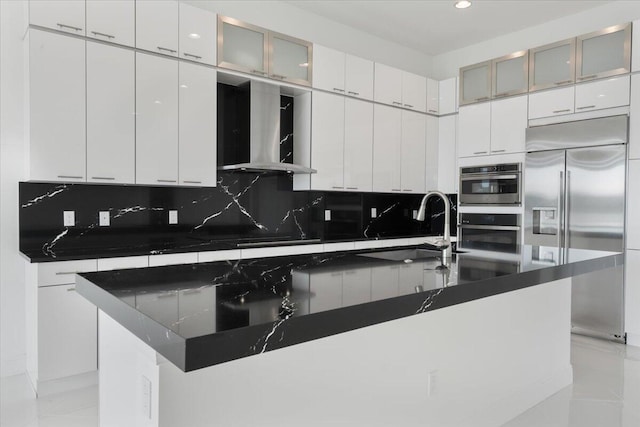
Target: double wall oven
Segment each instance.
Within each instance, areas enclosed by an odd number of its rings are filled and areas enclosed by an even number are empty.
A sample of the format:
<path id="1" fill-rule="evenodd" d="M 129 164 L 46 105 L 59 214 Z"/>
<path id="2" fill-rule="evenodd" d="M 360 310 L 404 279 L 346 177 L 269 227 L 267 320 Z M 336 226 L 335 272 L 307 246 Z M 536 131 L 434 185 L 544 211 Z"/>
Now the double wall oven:
<path id="1" fill-rule="evenodd" d="M 522 166 L 520 162 L 480 166 L 464 167 L 460 168 L 460 192 L 459 201 L 460 205 L 458 242 L 458 246 L 462 248 L 510 252 L 516 252 L 521 242 L 521 213 L 513 212 L 504 212 L 504 207 L 519 207 L 522 203 Z"/>

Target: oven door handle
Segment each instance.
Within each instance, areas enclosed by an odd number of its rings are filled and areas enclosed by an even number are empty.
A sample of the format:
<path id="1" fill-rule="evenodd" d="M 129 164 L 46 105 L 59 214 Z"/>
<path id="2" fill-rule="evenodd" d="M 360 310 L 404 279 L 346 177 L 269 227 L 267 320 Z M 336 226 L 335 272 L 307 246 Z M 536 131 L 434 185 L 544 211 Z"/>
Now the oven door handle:
<path id="1" fill-rule="evenodd" d="M 465 229 L 472 229 L 487 230 L 510 231 L 518 231 L 522 228 L 519 226 L 502 226 L 480 225 L 476 225 L 462 224 L 461 223 L 460 228 Z"/>
<path id="2" fill-rule="evenodd" d="M 461 176 L 461 180 L 464 181 L 470 180 L 487 179 L 517 179 L 519 175 L 513 174 L 515 175 L 491 175 L 484 174 L 480 175 L 467 175 Z"/>

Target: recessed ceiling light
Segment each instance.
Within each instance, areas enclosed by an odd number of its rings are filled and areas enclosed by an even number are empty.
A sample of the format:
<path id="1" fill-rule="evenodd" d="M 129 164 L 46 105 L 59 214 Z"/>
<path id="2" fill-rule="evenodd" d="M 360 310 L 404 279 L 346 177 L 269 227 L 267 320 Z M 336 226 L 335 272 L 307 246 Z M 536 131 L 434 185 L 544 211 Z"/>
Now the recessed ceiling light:
<path id="1" fill-rule="evenodd" d="M 200 37 L 200 35 L 196 33 L 193 33 L 189 34 L 189 37 L 193 39 L 199 39 Z"/>
<path id="2" fill-rule="evenodd" d="M 302 67 L 307 67 L 309 66 L 308 62 L 303 62 L 305 63 L 300 63 L 299 66 Z"/>
<path id="3" fill-rule="evenodd" d="M 465 0 L 458 0 L 454 5 L 455 7 L 459 9 L 465 9 L 471 6 L 471 1 Z"/>

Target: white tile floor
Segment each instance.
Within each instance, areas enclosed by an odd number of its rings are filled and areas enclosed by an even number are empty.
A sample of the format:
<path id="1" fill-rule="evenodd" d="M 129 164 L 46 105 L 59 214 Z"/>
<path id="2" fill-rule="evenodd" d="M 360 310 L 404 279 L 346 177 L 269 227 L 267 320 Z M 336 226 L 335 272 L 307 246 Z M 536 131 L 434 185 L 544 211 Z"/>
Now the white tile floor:
<path id="1" fill-rule="evenodd" d="M 640 349 L 579 336 L 572 336 L 572 361 L 574 372 L 574 383 L 507 423 L 504 427 L 640 427 Z M 0 427 L 89 427 L 98 425 L 98 395 L 97 386 L 38 399 L 34 398 L 26 376 L 22 375 L 2 379 L 0 390 Z"/>

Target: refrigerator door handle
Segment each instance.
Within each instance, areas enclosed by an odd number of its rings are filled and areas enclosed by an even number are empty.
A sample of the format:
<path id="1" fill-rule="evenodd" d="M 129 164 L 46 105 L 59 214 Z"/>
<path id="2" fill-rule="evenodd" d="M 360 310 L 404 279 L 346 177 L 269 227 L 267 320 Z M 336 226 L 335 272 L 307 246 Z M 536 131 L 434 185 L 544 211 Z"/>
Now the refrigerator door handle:
<path id="1" fill-rule="evenodd" d="M 558 211 L 561 215 L 558 215 L 559 228 L 558 245 L 560 250 L 565 246 L 564 243 L 565 230 L 564 223 L 564 201 L 565 197 L 564 178 L 564 172 L 559 170 L 559 184 Z"/>
<path id="2" fill-rule="evenodd" d="M 569 236 L 570 220 L 569 222 L 570 216 L 569 210 L 570 208 L 570 179 L 571 175 L 569 170 L 567 170 L 566 173 L 565 199 L 564 214 L 565 219 L 564 234 L 564 247 L 568 249 L 570 246 Z"/>

